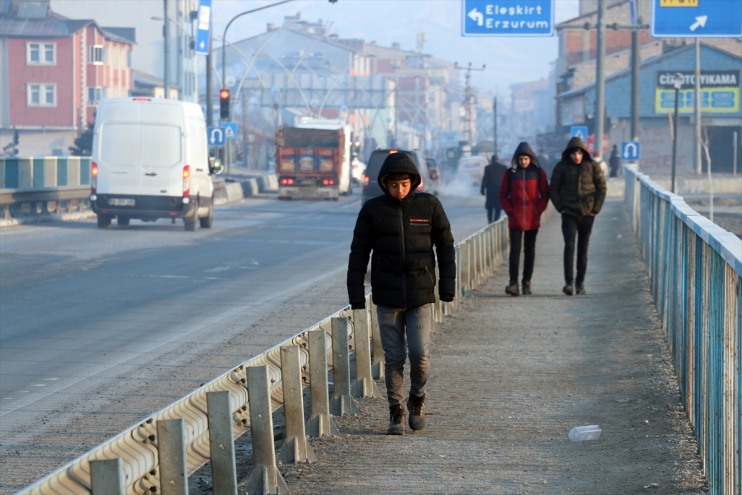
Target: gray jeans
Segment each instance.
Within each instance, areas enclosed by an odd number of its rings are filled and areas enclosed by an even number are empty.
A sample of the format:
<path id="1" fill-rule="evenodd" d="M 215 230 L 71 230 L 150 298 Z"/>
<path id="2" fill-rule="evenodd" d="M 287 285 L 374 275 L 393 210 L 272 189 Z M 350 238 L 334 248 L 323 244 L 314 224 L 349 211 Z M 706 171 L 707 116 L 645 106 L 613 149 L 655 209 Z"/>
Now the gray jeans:
<path id="1" fill-rule="evenodd" d="M 376 306 L 381 340 L 384 351 L 385 363 L 385 378 L 389 405 L 393 406 L 404 403 L 404 367 L 408 352 L 410 363 L 410 395 L 421 397 L 425 394 L 430 362 L 430 339 L 432 327 L 432 304 L 426 304 L 407 310 L 380 306 Z"/>

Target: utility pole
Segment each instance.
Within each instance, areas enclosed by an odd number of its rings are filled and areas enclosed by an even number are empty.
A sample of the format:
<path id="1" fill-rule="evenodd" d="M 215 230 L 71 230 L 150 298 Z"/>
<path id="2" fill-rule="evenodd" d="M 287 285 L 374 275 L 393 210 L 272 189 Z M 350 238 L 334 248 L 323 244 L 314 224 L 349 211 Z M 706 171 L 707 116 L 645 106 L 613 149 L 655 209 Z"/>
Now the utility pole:
<path id="1" fill-rule="evenodd" d="M 604 71 L 605 45 L 604 39 L 605 31 L 604 19 L 605 13 L 605 0 L 597 0 L 598 7 L 597 20 L 597 41 L 596 64 L 596 92 L 595 113 L 594 146 L 595 156 L 602 156 L 603 140 L 605 117 L 605 75 Z"/>
<path id="2" fill-rule="evenodd" d="M 472 141 L 475 137 L 473 134 L 473 121 L 472 114 L 474 102 L 474 95 L 470 84 L 471 74 L 472 71 L 484 71 L 486 67 L 484 64 L 478 69 L 472 67 L 472 63 L 470 61 L 466 67 L 465 80 L 465 90 L 464 105 L 465 113 L 464 120 L 465 122 L 464 137 L 467 144 L 472 145 Z M 456 61 L 453 68 L 460 69 L 464 67 L 460 67 Z"/>
<path id="3" fill-rule="evenodd" d="M 164 95 L 165 100 L 169 97 L 169 87 L 170 83 L 169 78 L 169 40 L 170 36 L 169 27 L 169 23 L 168 0 L 163 0 L 164 16 L 163 36 L 164 38 L 164 73 L 163 77 Z"/>
<path id="4" fill-rule="evenodd" d="M 494 155 L 498 156 L 498 126 L 497 103 L 497 96 L 495 95 L 493 99 L 493 147 Z"/>

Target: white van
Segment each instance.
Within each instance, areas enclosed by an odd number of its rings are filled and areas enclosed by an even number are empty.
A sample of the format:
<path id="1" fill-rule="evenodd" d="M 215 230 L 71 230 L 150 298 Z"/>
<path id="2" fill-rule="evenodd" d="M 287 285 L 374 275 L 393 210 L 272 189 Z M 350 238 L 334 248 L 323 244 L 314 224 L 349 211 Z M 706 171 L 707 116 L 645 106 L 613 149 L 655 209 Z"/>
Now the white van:
<path id="1" fill-rule="evenodd" d="M 103 99 L 98 106 L 93 138 L 90 204 L 97 217 L 98 228 L 108 228 L 115 217 L 119 226 L 127 226 L 131 219 L 154 221 L 159 218 L 183 218 L 185 230 L 196 231 L 197 221 L 203 229 L 212 226 L 214 190 L 211 176 L 221 170 L 211 166 L 208 155 L 207 134 L 203 113 L 199 105 L 194 103 L 145 97 Z"/>

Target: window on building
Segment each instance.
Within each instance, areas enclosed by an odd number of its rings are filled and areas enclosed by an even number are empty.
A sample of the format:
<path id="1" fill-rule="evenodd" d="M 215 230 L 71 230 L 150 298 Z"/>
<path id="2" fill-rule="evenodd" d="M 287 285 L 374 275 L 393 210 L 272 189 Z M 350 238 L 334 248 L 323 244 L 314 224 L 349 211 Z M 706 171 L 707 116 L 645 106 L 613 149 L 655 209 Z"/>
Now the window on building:
<path id="1" fill-rule="evenodd" d="M 88 103 L 91 105 L 97 105 L 101 99 L 105 98 L 105 92 L 104 88 L 96 87 L 88 87 Z"/>
<path id="2" fill-rule="evenodd" d="M 56 65 L 56 47 L 55 43 L 49 43 L 29 42 L 27 45 L 27 65 Z"/>
<path id="3" fill-rule="evenodd" d="M 31 107 L 51 107 L 56 106 L 57 102 L 56 95 L 57 89 L 55 84 L 31 83 L 27 87 L 27 104 Z"/>
<path id="4" fill-rule="evenodd" d="M 89 63 L 96 65 L 102 65 L 104 62 L 104 47 L 101 45 L 96 45 L 89 47 Z"/>

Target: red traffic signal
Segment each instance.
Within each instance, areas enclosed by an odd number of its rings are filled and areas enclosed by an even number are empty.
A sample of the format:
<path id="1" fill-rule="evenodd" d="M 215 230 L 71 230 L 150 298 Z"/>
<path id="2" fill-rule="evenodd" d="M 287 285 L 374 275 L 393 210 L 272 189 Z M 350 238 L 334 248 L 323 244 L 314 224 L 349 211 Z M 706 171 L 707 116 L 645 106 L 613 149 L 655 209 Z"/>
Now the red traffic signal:
<path id="1" fill-rule="evenodd" d="M 230 90 L 226 88 L 222 88 L 219 93 L 220 103 L 220 119 L 227 122 L 230 118 L 230 96 L 231 98 Z"/>

